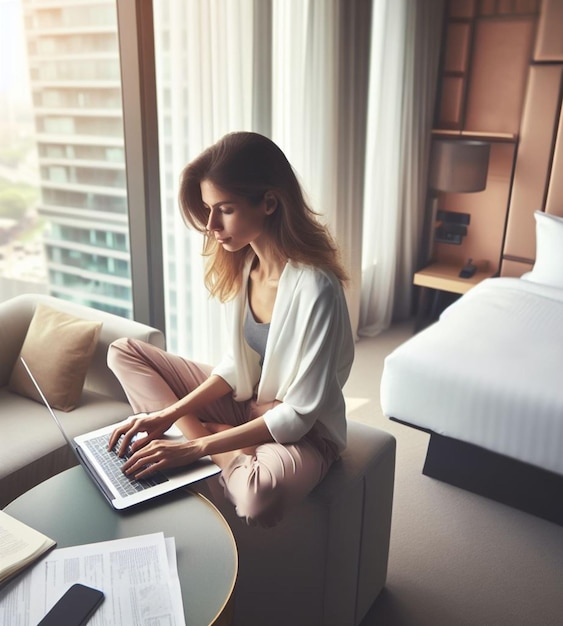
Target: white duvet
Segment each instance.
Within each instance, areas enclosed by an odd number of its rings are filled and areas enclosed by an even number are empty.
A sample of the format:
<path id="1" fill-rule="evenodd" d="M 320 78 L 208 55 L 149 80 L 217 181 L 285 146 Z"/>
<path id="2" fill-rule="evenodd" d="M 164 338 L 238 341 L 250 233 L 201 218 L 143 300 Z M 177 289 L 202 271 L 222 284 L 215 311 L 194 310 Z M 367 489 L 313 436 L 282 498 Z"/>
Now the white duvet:
<path id="1" fill-rule="evenodd" d="M 409 339 L 386 358 L 381 383 L 381 404 L 385 415 L 454 438 L 563 474 L 563 290 L 541 285 L 517 278 L 490 278 L 479 284 L 443 312 L 439 321 Z"/>

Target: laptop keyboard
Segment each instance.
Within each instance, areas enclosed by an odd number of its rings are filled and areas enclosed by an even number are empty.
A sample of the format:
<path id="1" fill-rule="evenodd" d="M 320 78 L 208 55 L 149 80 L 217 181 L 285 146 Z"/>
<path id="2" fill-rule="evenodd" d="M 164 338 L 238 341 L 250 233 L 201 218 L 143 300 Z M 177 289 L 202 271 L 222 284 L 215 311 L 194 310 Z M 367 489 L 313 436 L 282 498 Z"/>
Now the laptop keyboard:
<path id="1" fill-rule="evenodd" d="M 115 452 L 108 452 L 109 435 L 102 435 L 83 442 L 84 444 L 94 456 L 106 473 L 113 485 L 121 496 L 125 496 L 134 494 L 161 483 L 168 481 L 168 479 L 164 474 L 157 472 L 146 479 L 137 480 L 128 478 L 122 471 L 122 467 L 129 456 L 119 457 Z M 120 440 L 116 446 L 119 447 Z"/>

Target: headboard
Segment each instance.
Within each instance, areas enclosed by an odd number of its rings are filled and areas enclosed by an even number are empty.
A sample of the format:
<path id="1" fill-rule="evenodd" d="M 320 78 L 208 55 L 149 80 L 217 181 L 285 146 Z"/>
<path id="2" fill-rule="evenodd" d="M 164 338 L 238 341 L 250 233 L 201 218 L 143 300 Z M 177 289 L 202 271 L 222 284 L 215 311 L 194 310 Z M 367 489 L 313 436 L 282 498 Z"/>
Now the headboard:
<path id="1" fill-rule="evenodd" d="M 518 276 L 531 269 L 535 258 L 535 230 L 534 211 L 540 210 L 563 217 L 563 59 L 560 52 L 546 56 L 536 47 L 534 62 L 530 67 L 519 138 L 501 267 L 501 276 Z M 540 20 L 537 39 L 541 39 L 542 28 L 549 27 Z"/>

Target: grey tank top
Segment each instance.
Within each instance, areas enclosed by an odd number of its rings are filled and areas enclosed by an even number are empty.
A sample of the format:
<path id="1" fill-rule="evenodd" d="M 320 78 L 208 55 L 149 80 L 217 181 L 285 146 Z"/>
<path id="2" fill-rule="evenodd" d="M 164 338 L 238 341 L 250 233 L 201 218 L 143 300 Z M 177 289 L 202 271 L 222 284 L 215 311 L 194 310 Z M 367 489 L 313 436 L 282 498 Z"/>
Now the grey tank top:
<path id="1" fill-rule="evenodd" d="M 244 337 L 249 346 L 260 355 L 260 365 L 262 366 L 264 360 L 268 336 L 270 327 L 270 323 L 260 323 L 256 321 L 248 303 L 247 302 L 244 326 Z"/>

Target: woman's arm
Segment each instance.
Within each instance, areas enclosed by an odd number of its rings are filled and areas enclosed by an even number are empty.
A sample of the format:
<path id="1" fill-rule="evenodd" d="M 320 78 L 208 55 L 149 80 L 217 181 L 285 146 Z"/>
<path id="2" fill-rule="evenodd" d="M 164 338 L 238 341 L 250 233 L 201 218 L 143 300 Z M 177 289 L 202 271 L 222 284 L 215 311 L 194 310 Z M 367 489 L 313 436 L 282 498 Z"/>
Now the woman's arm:
<path id="1" fill-rule="evenodd" d="M 273 438 L 262 416 L 245 423 L 204 437 L 200 441 L 202 448 L 202 456 L 209 455 L 213 458 L 216 455 L 226 452 L 235 451 L 239 452 L 249 448 L 253 448 L 263 443 L 273 441 Z"/>
<path id="2" fill-rule="evenodd" d="M 226 426 L 219 431 L 211 434 L 197 416 L 197 412 L 212 402 L 231 392 L 232 388 L 220 376 L 212 375 L 194 390 L 170 406 L 147 415 L 134 418 L 114 431 L 108 444 L 111 450 L 123 435 L 117 454 L 122 456 L 130 449 L 131 455 L 122 470 L 131 477 L 142 478 L 156 471 L 188 464 L 209 455 L 218 466 L 223 468 L 237 455 L 262 443 L 273 440 L 263 418 L 259 417 L 239 426 L 230 427 Z M 175 422 L 186 438 L 186 442 L 178 443 L 162 439 L 163 435 Z M 146 436 L 131 442 L 138 433 L 146 433 Z"/>
<path id="3" fill-rule="evenodd" d="M 194 416 L 199 410 L 233 390 L 221 377 L 212 375 L 194 390 L 173 404 L 161 410 L 141 415 L 130 420 L 114 430 L 109 440 L 108 447 L 111 451 L 123 435 L 117 454 L 122 457 L 129 449 L 133 452 L 154 440 L 159 438 L 176 422 L 181 418 L 190 415 Z M 190 432 L 186 432 L 181 428 L 185 435 L 190 439 L 209 434 L 197 419 L 192 419 L 193 427 Z M 134 437 L 140 433 L 146 433 L 146 437 L 131 443 Z"/>
<path id="4" fill-rule="evenodd" d="M 231 386 L 223 379 L 216 375 L 211 375 L 194 390 L 173 404 L 159 412 L 164 418 L 169 420 L 174 423 L 183 416 L 190 414 L 194 414 L 216 400 L 226 395 L 232 391 Z"/>
<path id="5" fill-rule="evenodd" d="M 156 439 L 138 449 L 132 455 L 124 465 L 122 470 L 129 476 L 138 479 L 147 477 L 155 471 L 167 469 L 192 463 L 205 456 L 210 455 L 213 461 L 222 469 L 235 457 L 242 452 L 251 453 L 254 447 L 262 443 L 273 440 L 262 416 L 244 424 L 181 443 L 176 443 L 160 439 Z"/>

